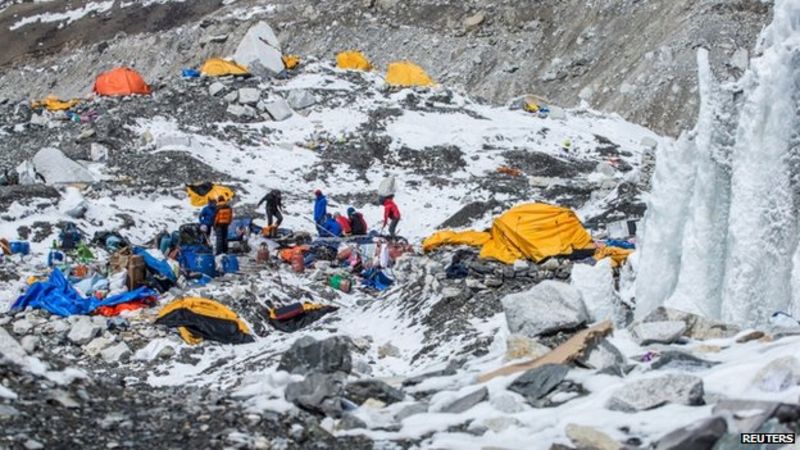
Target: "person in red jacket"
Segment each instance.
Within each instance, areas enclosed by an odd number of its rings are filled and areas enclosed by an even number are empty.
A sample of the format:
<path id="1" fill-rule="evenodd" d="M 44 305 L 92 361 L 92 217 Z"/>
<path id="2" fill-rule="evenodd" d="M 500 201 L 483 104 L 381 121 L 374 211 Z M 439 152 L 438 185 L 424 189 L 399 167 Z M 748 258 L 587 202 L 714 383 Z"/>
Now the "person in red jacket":
<path id="1" fill-rule="evenodd" d="M 343 235 L 351 235 L 352 231 L 351 230 L 351 225 L 350 220 L 346 217 L 338 213 L 335 213 L 334 218 L 339 224 L 341 226 Z"/>
<path id="2" fill-rule="evenodd" d="M 384 199 L 383 203 L 384 209 L 384 214 L 383 227 L 382 229 L 386 227 L 387 223 L 389 224 L 389 231 L 391 238 L 396 238 L 396 229 L 401 216 L 399 209 L 393 199 L 393 194 Z"/>

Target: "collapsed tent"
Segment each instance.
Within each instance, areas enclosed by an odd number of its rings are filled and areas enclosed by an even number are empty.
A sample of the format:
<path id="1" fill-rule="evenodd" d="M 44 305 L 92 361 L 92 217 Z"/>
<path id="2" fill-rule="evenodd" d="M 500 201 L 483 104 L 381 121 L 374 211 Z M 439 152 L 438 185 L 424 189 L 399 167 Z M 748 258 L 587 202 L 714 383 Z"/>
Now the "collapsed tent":
<path id="1" fill-rule="evenodd" d="M 48 95 L 45 99 L 32 102 L 31 107 L 32 109 L 43 108 L 47 109 L 49 111 L 60 111 L 67 110 L 79 104 L 79 100 L 74 99 L 63 101 L 57 97 L 53 95 Z"/>
<path id="2" fill-rule="evenodd" d="M 165 306 L 159 313 L 155 323 L 169 327 L 178 328 L 181 337 L 187 344 L 194 345 L 206 339 L 224 343 L 238 344 L 253 342 L 254 340 L 247 326 L 235 313 L 225 306 L 215 301 L 203 298 L 188 297 L 171 303 Z"/>
<path id="3" fill-rule="evenodd" d="M 339 309 L 334 306 L 322 305 L 310 303 L 295 303 L 290 305 L 275 309 L 270 307 L 269 312 L 269 322 L 271 326 L 281 331 L 289 333 L 299 330 L 315 322 L 327 314 Z"/>
<path id="4" fill-rule="evenodd" d="M 133 254 L 142 257 L 147 268 L 149 270 L 156 275 L 172 282 L 173 284 L 177 282 L 177 277 L 170 266 L 166 259 L 161 259 L 157 258 L 144 248 L 137 247 L 133 249 Z"/>
<path id="5" fill-rule="evenodd" d="M 368 71 L 372 70 L 372 65 L 363 53 L 355 50 L 345 51 L 341 52 L 336 55 L 336 67 L 340 69 Z"/>
<path id="6" fill-rule="evenodd" d="M 185 186 L 192 206 L 197 207 L 205 206 L 210 200 L 216 201 L 219 197 L 223 197 L 227 201 L 234 197 L 234 193 L 230 188 L 208 182 Z"/>
<path id="7" fill-rule="evenodd" d="M 141 75 L 132 69 L 124 67 L 120 67 L 101 74 L 97 77 L 93 87 L 93 92 L 99 95 L 110 96 L 126 96 L 135 94 L 146 95 L 151 94 L 151 89 L 145 82 Z"/>
<path id="8" fill-rule="evenodd" d="M 88 314 L 101 307 L 106 306 L 110 307 L 126 303 L 144 300 L 159 295 L 154 291 L 146 287 L 141 287 L 132 291 L 126 292 L 99 300 L 94 297 L 83 297 L 78 292 L 67 280 L 62 272 L 56 268 L 51 274 L 48 280 L 35 282 L 29 286 L 25 294 L 19 297 L 11 307 L 11 311 L 23 310 L 28 307 L 36 309 L 44 309 L 53 314 L 61 316 L 68 316 L 76 314 Z"/>
<path id="9" fill-rule="evenodd" d="M 246 68 L 240 65 L 235 62 L 219 58 L 210 58 L 204 62 L 200 70 L 201 75 L 216 77 L 227 76 L 231 75 L 236 76 L 248 75 L 250 74 Z"/>
<path id="10" fill-rule="evenodd" d="M 385 81 L 392 86 L 401 86 L 405 87 L 418 86 L 430 86 L 434 85 L 434 81 L 429 76 L 424 69 L 417 65 L 408 61 L 393 62 L 389 64 L 385 78 Z"/>
<path id="11" fill-rule="evenodd" d="M 594 245 L 591 237 L 572 210 L 558 206 L 536 203 L 530 203 L 514 207 L 495 219 L 490 232 L 464 231 L 460 232 L 448 231 L 437 232 L 425 239 L 423 243 L 423 249 L 428 252 L 442 245 L 456 245 L 461 244 L 481 247 L 480 258 L 493 259 L 510 265 L 518 259 L 530 259 L 537 263 L 551 256 L 567 256 L 579 251 L 594 252 Z"/>

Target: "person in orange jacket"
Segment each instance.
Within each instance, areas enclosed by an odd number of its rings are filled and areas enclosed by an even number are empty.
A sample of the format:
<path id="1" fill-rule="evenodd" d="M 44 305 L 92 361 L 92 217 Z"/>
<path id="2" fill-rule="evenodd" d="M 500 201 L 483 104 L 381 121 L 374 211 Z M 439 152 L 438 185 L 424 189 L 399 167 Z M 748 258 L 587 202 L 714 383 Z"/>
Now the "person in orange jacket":
<path id="1" fill-rule="evenodd" d="M 384 217 L 382 231 L 386 226 L 388 222 L 389 226 L 390 238 L 396 238 L 396 229 L 401 216 L 399 209 L 394 201 L 394 196 L 390 195 L 384 199 L 383 203 L 384 209 Z"/>
<path id="2" fill-rule="evenodd" d="M 219 255 L 228 252 L 228 229 L 233 220 L 233 211 L 226 201 L 224 197 L 220 196 L 218 199 L 216 207 L 216 213 L 214 219 L 214 228 L 216 236 L 216 243 L 215 254 Z"/>

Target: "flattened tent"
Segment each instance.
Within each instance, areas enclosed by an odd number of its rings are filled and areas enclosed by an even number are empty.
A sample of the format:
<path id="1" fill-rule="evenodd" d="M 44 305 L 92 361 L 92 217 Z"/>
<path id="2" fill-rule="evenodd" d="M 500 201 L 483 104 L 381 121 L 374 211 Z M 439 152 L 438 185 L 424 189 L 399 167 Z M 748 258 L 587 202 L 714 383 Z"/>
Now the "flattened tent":
<path id="1" fill-rule="evenodd" d="M 355 50 L 345 51 L 341 52 L 336 55 L 336 62 L 337 68 L 341 69 L 354 70 L 369 71 L 372 69 L 372 65 L 362 52 Z"/>
<path id="2" fill-rule="evenodd" d="M 234 193 L 230 188 L 208 182 L 185 186 L 192 206 L 197 207 L 205 206 L 210 200 L 217 200 L 221 195 L 227 201 L 234 197 Z"/>
<path id="3" fill-rule="evenodd" d="M 147 95 L 151 93 L 151 89 L 145 82 L 141 75 L 132 69 L 124 67 L 120 67 L 101 74 L 97 77 L 92 91 L 99 95 L 110 96 L 126 96 L 136 94 Z"/>
<path id="4" fill-rule="evenodd" d="M 194 345 L 205 339 L 226 343 L 236 344 L 253 342 L 254 340 L 247 326 L 233 311 L 221 304 L 212 300 L 201 298 L 188 297 L 171 303 L 165 306 L 159 313 L 155 323 L 171 327 L 177 327 L 182 338 L 187 344 Z"/>
<path id="5" fill-rule="evenodd" d="M 54 95 L 48 95 L 45 99 L 31 102 L 31 108 L 35 109 L 40 108 L 44 108 L 50 111 L 60 111 L 67 110 L 77 105 L 81 101 L 74 99 L 63 101 Z"/>
<path id="6" fill-rule="evenodd" d="M 216 77 L 233 75 L 236 76 L 248 75 L 250 74 L 246 68 L 234 62 L 219 58 L 210 58 L 204 62 L 200 70 L 202 75 Z"/>
<path id="7" fill-rule="evenodd" d="M 408 61 L 393 62 L 389 64 L 385 78 L 387 83 L 394 86 L 403 86 L 407 87 L 416 86 L 431 86 L 435 84 L 431 77 L 419 66 Z"/>
<path id="8" fill-rule="evenodd" d="M 279 330 L 288 333 L 296 331 L 306 327 L 331 312 L 338 310 L 336 306 L 323 305 L 308 303 L 296 303 L 287 306 L 275 309 L 270 307 L 269 312 L 269 321 L 270 325 Z"/>
<path id="9" fill-rule="evenodd" d="M 590 235 L 584 228 L 574 212 L 567 208 L 539 203 L 530 203 L 514 207 L 495 219 L 489 232 L 464 231 L 460 232 L 446 231 L 437 232 L 425 239 L 422 246 L 427 252 L 441 245 L 461 244 L 481 247 L 480 258 L 493 259 L 510 265 L 518 259 L 529 259 L 538 262 L 552 256 L 565 256 L 581 250 L 594 250 L 594 244 Z"/>

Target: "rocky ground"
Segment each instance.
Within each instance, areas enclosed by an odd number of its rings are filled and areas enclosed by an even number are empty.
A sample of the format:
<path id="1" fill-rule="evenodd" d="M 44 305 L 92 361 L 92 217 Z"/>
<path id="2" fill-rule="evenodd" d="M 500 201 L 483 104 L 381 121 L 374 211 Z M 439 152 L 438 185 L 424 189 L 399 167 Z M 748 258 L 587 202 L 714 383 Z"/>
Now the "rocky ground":
<path id="1" fill-rule="evenodd" d="M 754 0 L 654 1 L 595 2 L 588 9 L 583 1 L 470 1 L 452 2 L 376 0 L 346 2 L 328 1 L 197 1 L 97 2 L 84 0 L 63 4 L 59 2 L 8 2 L 0 12 L 0 39 L 10 43 L 0 57 L 0 65 L 6 68 L 0 78 L 0 98 L 20 99 L 47 95 L 52 90 L 65 97 L 86 94 L 97 71 L 124 62 L 143 72 L 149 80 L 170 76 L 206 57 L 232 54 L 240 37 L 254 20 L 265 18 L 279 31 L 286 51 L 331 60 L 338 51 L 356 47 L 366 52 L 381 71 L 389 61 L 408 58 L 424 66 L 439 82 L 460 86 L 499 105 L 525 93 L 535 93 L 564 106 L 576 106 L 584 102 L 597 109 L 612 112 L 666 134 L 676 135 L 693 124 L 697 108 L 695 51 L 699 46 L 710 49 L 714 68 L 722 79 L 739 76 L 747 66 L 748 53 L 757 35 L 770 18 L 770 4 Z M 77 11 L 73 20 L 64 19 L 66 11 Z"/>

